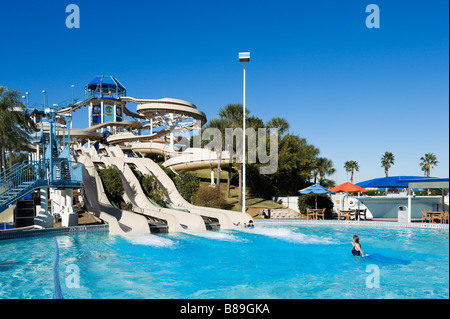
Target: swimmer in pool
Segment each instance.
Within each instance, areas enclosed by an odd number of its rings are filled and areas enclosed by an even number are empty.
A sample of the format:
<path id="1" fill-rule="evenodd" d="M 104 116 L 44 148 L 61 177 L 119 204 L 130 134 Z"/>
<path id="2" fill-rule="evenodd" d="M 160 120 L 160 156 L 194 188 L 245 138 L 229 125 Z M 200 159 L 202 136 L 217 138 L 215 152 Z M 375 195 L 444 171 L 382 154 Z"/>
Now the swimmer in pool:
<path id="1" fill-rule="evenodd" d="M 359 237 L 356 235 L 354 235 L 351 244 L 352 242 L 353 247 L 352 250 L 352 254 L 355 256 L 359 256 L 364 257 L 364 254 L 362 250 L 361 246 L 359 242 Z"/>
<path id="2" fill-rule="evenodd" d="M 253 221 L 251 220 L 250 219 L 248 226 L 248 228 L 253 229 L 254 227 Z"/>

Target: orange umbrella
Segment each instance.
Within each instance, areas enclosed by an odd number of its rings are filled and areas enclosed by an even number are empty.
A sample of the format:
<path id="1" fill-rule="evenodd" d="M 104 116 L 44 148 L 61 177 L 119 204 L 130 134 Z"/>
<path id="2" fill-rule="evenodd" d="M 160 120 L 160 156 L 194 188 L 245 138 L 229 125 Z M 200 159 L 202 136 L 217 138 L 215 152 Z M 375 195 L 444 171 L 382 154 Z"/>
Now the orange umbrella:
<path id="1" fill-rule="evenodd" d="M 363 188 L 349 182 L 346 182 L 328 190 L 331 192 L 337 193 L 340 192 L 351 192 L 349 193 L 356 192 L 367 192 L 367 190 Z"/>

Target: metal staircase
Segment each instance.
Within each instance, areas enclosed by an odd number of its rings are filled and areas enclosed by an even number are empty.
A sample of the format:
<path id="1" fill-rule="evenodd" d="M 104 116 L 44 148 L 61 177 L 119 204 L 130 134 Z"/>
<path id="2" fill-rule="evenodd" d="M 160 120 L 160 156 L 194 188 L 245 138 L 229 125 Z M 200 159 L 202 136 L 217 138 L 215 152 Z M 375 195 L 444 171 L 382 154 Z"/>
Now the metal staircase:
<path id="1" fill-rule="evenodd" d="M 0 180 L 0 213 L 4 211 L 10 205 L 16 202 L 20 199 L 29 194 L 35 189 L 44 187 L 63 188 L 78 188 L 83 187 L 82 170 L 82 164 L 64 159 L 58 158 L 54 158 L 51 166 L 49 160 L 31 161 L 26 161 L 17 164 L 2 173 Z"/>

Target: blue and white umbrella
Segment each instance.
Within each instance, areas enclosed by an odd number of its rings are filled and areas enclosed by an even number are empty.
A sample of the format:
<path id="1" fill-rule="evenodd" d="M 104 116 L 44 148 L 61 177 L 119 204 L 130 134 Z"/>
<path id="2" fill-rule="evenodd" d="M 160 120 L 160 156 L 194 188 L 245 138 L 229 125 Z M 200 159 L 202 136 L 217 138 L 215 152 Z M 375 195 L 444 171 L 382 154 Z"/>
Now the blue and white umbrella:
<path id="1" fill-rule="evenodd" d="M 318 184 L 315 184 L 311 186 L 306 188 L 299 191 L 301 195 L 302 194 L 312 194 L 310 193 L 316 194 L 315 199 L 315 207 L 317 210 L 317 194 L 332 194 L 332 192 L 328 191 L 329 190 L 325 188 Z"/>

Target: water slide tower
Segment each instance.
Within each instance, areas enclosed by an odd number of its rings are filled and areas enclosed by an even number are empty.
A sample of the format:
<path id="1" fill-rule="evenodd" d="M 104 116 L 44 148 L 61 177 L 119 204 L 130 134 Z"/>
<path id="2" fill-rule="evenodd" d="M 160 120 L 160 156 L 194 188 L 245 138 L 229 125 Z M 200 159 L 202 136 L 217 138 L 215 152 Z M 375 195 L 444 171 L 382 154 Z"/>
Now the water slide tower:
<path id="1" fill-rule="evenodd" d="M 121 101 L 119 97 L 126 96 L 126 89 L 117 79 L 112 76 L 106 75 L 101 75 L 93 78 L 85 87 L 86 95 L 90 97 L 89 110 L 89 127 L 98 124 L 110 122 L 123 122 L 123 109 L 125 105 L 125 102 Z"/>

